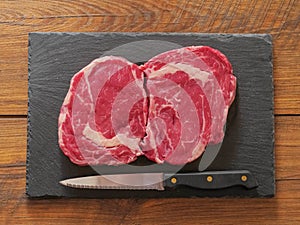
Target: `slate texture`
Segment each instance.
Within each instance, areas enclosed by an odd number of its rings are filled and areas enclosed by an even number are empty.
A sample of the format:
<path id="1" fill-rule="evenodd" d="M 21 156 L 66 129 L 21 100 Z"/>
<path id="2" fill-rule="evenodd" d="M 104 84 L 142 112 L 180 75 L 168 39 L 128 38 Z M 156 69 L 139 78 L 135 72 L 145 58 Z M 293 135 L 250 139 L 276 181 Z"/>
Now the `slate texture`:
<path id="1" fill-rule="evenodd" d="M 273 103 L 272 46 L 271 36 L 263 34 L 217 34 L 177 33 L 29 33 L 29 73 L 28 92 L 29 96 L 28 119 L 27 174 L 26 192 L 29 197 L 77 197 L 100 198 L 194 197 L 218 197 L 229 196 L 252 197 L 272 197 L 275 192 L 274 163 L 274 126 Z M 84 190 L 74 189 L 60 185 L 59 181 L 68 178 L 97 174 L 92 168 L 78 166 L 70 162 L 68 158 L 63 154 L 58 145 L 57 128 L 57 122 L 61 105 L 68 90 L 71 77 L 94 59 L 103 55 L 119 55 L 137 63 L 144 62 L 158 53 L 183 46 L 191 45 L 207 45 L 220 50 L 226 55 L 232 64 L 234 72 L 238 82 L 236 99 L 229 113 L 226 135 L 220 152 L 208 170 L 249 170 L 256 178 L 259 185 L 256 189 L 248 190 L 241 187 L 235 187 L 219 190 L 200 190 L 182 187 L 175 190 L 157 191 Z M 119 167 L 102 166 L 101 170 L 109 173 L 128 172 Z M 184 166 L 181 172 L 197 171 L 199 160 Z M 140 158 L 134 165 L 141 165 L 149 163 L 147 159 Z M 168 171 L 169 165 L 161 165 L 160 171 Z"/>

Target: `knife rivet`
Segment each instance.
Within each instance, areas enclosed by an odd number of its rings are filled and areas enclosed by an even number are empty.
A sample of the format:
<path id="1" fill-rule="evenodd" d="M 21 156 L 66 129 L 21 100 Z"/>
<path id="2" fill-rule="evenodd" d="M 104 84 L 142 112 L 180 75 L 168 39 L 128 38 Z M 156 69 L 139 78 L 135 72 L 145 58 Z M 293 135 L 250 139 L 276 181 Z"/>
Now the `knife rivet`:
<path id="1" fill-rule="evenodd" d="M 247 180 L 247 176 L 246 175 L 242 175 L 244 176 L 241 176 L 241 180 L 244 182 L 248 181 Z"/>
<path id="2" fill-rule="evenodd" d="M 171 180 L 171 183 L 175 184 L 177 181 L 177 180 L 174 176 Z"/>
<path id="3" fill-rule="evenodd" d="M 211 176 L 207 176 L 207 182 L 212 182 L 213 181 L 213 177 Z"/>

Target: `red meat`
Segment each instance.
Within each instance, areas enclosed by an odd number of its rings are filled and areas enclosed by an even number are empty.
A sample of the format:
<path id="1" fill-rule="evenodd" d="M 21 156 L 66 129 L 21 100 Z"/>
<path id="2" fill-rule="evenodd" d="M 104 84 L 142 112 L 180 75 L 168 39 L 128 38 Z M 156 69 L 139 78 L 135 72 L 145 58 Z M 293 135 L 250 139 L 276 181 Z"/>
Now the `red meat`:
<path id="1" fill-rule="evenodd" d="M 150 103 L 148 123 L 146 130 L 146 135 L 142 144 L 142 148 L 146 157 L 158 163 L 162 163 L 166 161 L 172 164 L 184 164 L 192 161 L 199 157 L 203 152 L 208 143 L 219 143 L 224 138 L 223 127 L 226 122 L 228 110 L 235 97 L 236 79 L 233 74 L 231 65 L 225 56 L 219 51 L 206 46 L 199 46 L 195 47 L 188 47 L 169 51 L 156 56 L 141 67 L 147 78 L 147 86 L 149 94 Z M 160 124 L 159 130 L 155 124 Z M 164 132 L 160 127 L 165 127 Z"/>
<path id="2" fill-rule="evenodd" d="M 58 135 L 60 147 L 73 163 L 80 165 L 92 165 L 103 164 L 112 165 L 129 163 L 135 160 L 142 152 L 139 147 L 139 141 L 144 136 L 147 110 L 146 94 L 143 88 L 143 76 L 137 65 L 133 64 L 122 58 L 110 56 L 97 59 L 80 71 L 72 78 L 69 91 L 66 96 L 61 109 L 58 123 L 59 129 Z M 126 111 L 127 105 L 127 101 L 136 102 L 131 108 L 129 112 Z M 125 86 L 130 87 L 130 91 L 125 95 L 121 93 Z M 118 113 L 118 115 L 111 115 L 113 111 Z"/>
<path id="3" fill-rule="evenodd" d="M 223 127 L 226 122 L 228 110 L 235 97 L 236 79 L 233 74 L 231 65 L 225 56 L 219 51 L 206 46 L 199 46 L 195 47 L 187 47 L 166 52 L 156 56 L 140 67 L 122 58 L 111 56 L 97 59 L 77 73 L 72 79 L 69 91 L 62 106 L 59 118 L 59 144 L 64 153 L 75 163 L 79 165 L 97 165 L 104 164 L 111 165 L 126 164 L 135 160 L 137 156 L 144 155 L 148 158 L 158 163 L 183 164 L 193 161 L 201 155 L 209 143 L 218 143 L 224 138 Z"/>

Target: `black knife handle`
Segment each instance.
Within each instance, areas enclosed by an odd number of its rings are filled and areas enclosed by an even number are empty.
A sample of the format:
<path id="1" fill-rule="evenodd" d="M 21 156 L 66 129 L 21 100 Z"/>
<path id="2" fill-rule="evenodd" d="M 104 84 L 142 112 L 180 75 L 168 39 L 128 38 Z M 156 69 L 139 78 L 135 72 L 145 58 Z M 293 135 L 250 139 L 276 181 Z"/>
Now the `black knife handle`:
<path id="1" fill-rule="evenodd" d="M 173 188 L 181 185 L 201 189 L 220 189 L 235 186 L 243 186 L 249 189 L 254 188 L 258 186 L 257 182 L 255 178 L 250 171 L 246 170 L 230 170 L 228 171 L 210 171 L 194 173 L 186 173 L 168 174 L 164 174 L 164 186 L 167 187 Z"/>

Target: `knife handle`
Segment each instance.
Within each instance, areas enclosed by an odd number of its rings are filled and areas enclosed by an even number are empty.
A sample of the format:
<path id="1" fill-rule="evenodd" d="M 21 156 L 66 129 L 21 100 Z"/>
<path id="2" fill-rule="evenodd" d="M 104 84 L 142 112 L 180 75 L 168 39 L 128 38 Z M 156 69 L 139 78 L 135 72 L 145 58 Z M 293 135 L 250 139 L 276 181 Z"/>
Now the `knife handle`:
<path id="1" fill-rule="evenodd" d="M 246 170 L 231 170 L 227 171 L 210 171 L 194 173 L 186 173 L 168 174 L 164 174 L 164 186 L 167 187 L 173 188 L 181 185 L 201 189 L 219 189 L 226 188 L 234 186 L 242 186 L 248 189 L 254 188 L 258 186 L 257 182 L 255 178 L 250 171 Z"/>

